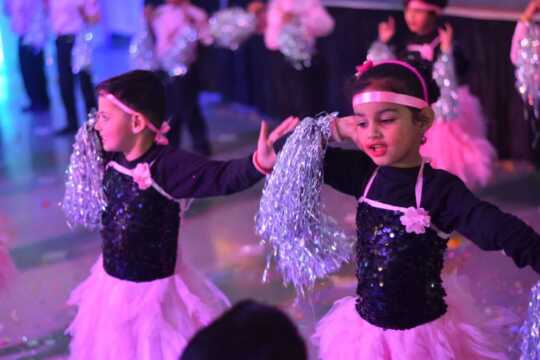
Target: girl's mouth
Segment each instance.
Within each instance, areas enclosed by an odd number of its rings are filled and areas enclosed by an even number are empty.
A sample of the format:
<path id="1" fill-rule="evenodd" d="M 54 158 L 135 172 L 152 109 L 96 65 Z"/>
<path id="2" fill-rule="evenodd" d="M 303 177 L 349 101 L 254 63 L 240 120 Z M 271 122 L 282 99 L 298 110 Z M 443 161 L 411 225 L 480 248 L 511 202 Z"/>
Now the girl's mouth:
<path id="1" fill-rule="evenodd" d="M 380 157 L 386 155 L 387 151 L 388 148 L 386 144 L 378 143 L 376 144 L 372 144 L 367 147 L 368 152 L 374 157 Z"/>

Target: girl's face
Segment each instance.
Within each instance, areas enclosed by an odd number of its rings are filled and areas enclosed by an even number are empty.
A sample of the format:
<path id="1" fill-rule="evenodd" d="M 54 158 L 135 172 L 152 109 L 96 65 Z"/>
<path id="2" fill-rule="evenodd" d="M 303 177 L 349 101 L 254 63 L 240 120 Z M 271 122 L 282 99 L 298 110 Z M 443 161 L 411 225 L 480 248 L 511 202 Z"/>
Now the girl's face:
<path id="1" fill-rule="evenodd" d="M 417 9 L 413 9 L 406 7 L 404 13 L 405 19 L 408 29 L 412 32 L 418 35 L 426 35 L 434 31 L 436 27 L 436 21 L 437 17 L 435 13 L 431 11 L 421 10 Z"/>
<path id="2" fill-rule="evenodd" d="M 429 120 L 423 121 L 417 121 L 413 119 L 413 113 L 406 106 L 383 102 L 375 102 L 356 105 L 354 109 L 355 114 L 353 125 L 353 142 L 361 149 L 379 166 L 408 167 L 417 166 L 421 160 L 419 149 L 425 132 L 431 123 Z M 427 108 L 421 112 L 432 113 L 431 109 Z"/>
<path id="3" fill-rule="evenodd" d="M 98 105 L 97 120 L 95 128 L 99 133 L 102 141 L 104 150 L 110 152 L 119 152 L 128 153 L 132 147 L 135 141 L 135 134 L 132 128 L 132 116 L 131 116 L 123 111 L 113 103 L 103 96 L 98 96 Z"/>

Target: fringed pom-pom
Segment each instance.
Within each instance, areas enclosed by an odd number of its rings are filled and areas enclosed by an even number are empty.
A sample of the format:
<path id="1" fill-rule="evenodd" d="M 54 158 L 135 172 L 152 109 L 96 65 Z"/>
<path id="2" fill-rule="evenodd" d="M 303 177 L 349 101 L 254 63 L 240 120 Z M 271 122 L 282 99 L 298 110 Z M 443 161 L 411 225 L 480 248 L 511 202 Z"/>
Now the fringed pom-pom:
<path id="1" fill-rule="evenodd" d="M 452 54 L 442 53 L 435 62 L 433 66 L 433 77 L 440 89 L 440 98 L 434 105 L 434 110 L 438 119 L 449 121 L 456 119 L 458 116 L 458 109 L 459 105 L 458 100 L 458 83 L 455 72 L 454 59 Z"/>
<path id="2" fill-rule="evenodd" d="M 240 45 L 256 32 L 257 22 L 255 15 L 252 14 L 239 7 L 232 7 L 232 8 L 221 10 L 215 13 L 209 20 L 209 25 L 210 31 L 217 45 L 231 50 L 235 50 L 239 48 Z"/>
<path id="3" fill-rule="evenodd" d="M 540 359 L 540 282 L 538 282 L 531 290 L 527 316 L 525 321 L 520 330 L 521 338 L 521 355 L 520 360 L 536 360 Z"/>
<path id="4" fill-rule="evenodd" d="M 540 26 L 535 24 L 527 23 L 526 28 L 525 37 L 519 42 L 518 55 L 516 62 L 515 77 L 516 75 L 516 86 L 525 103 L 532 107 L 534 110 L 536 118 L 540 118 Z"/>
<path id="5" fill-rule="evenodd" d="M 302 27 L 300 20 L 295 20 L 284 26 L 278 38 L 279 48 L 280 52 L 286 57 L 297 70 L 301 70 L 304 68 L 309 68 L 311 65 L 311 59 L 315 52 L 315 39 L 308 35 Z"/>
<path id="6" fill-rule="evenodd" d="M 90 230 L 99 229 L 101 225 L 101 214 L 106 204 L 102 186 L 104 170 L 104 159 L 100 139 L 94 127 L 95 121 L 95 115 L 91 113 L 87 122 L 81 127 L 76 135 L 75 141 L 70 159 L 70 163 L 66 172 L 67 174 L 65 193 L 61 206 L 64 212 L 69 226 L 72 227 L 79 225 L 84 227 Z"/>
<path id="7" fill-rule="evenodd" d="M 185 26 L 176 36 L 174 42 L 170 49 L 159 59 L 162 68 L 171 76 L 178 76 L 185 75 L 188 71 L 191 64 L 196 60 L 197 54 L 197 46 L 199 38 L 197 30 L 190 26 Z"/>
<path id="8" fill-rule="evenodd" d="M 159 64 L 155 54 L 155 45 L 149 30 L 148 25 L 143 24 L 140 31 L 134 35 L 130 43 L 129 49 L 130 65 L 132 69 L 149 70 L 156 70 L 159 68 Z"/>
<path id="9" fill-rule="evenodd" d="M 268 260 L 263 280 L 266 280 L 270 265 L 273 259 L 282 276 L 284 284 L 293 284 L 298 294 L 302 295 L 314 286 L 316 280 L 325 277 L 339 269 L 341 265 L 349 259 L 352 248 L 352 241 L 337 225 L 335 221 L 323 213 L 321 201 L 321 189 L 323 182 L 323 163 L 327 140 L 330 135 L 330 123 L 335 117 L 335 113 L 318 117 L 304 119 L 289 138 L 279 155 L 271 175 L 267 177 L 256 219 L 256 230 L 268 252 Z"/>

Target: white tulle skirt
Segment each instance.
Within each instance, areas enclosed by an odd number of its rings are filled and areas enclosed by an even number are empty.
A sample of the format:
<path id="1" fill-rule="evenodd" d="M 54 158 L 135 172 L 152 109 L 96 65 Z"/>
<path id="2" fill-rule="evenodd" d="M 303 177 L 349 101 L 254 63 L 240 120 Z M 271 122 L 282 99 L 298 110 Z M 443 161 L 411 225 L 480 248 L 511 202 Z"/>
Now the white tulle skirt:
<path id="1" fill-rule="evenodd" d="M 461 287 L 459 278 L 454 275 L 443 281 L 447 292 L 448 312 L 438 320 L 407 330 L 385 330 L 370 324 L 359 316 L 355 308 L 356 297 L 346 297 L 337 301 L 330 310 L 319 322 L 312 340 L 319 350 L 319 358 L 325 360 L 446 360 L 508 359 L 502 348 L 502 340 L 503 326 L 513 324 L 516 320 L 509 312 L 495 319 L 485 317 L 481 309 L 476 308 L 472 297 Z"/>
<path id="2" fill-rule="evenodd" d="M 433 167 L 446 170 L 461 178 L 469 187 L 485 186 L 491 177 L 496 156 L 496 152 L 491 143 L 487 140 L 485 128 L 486 124 L 478 99 L 471 94 L 466 87 L 460 87 L 458 97 L 460 106 L 458 119 L 446 122 L 441 120 L 436 120 L 426 135 L 428 141 L 421 148 L 421 155 L 429 159 Z"/>
<path id="3" fill-rule="evenodd" d="M 116 279 L 104 272 L 101 256 L 91 270 L 91 275 L 71 293 L 68 303 L 78 307 L 77 315 L 66 331 L 73 337 L 70 346 L 70 358 L 76 360 L 106 360 L 113 359 L 150 360 L 172 359 L 177 360 L 190 339 L 198 329 L 208 324 L 230 306 L 226 297 L 211 283 L 185 264 L 179 264 L 175 275 L 170 277 L 149 282 L 138 283 Z"/>

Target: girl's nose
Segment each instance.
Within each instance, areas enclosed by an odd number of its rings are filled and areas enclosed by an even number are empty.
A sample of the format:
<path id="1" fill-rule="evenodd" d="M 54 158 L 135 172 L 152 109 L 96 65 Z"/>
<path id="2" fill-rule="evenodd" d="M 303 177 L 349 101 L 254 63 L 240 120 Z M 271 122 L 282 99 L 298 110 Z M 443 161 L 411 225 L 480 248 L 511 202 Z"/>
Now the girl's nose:
<path id="1" fill-rule="evenodd" d="M 379 130 L 378 126 L 374 125 L 370 125 L 368 129 L 368 138 L 372 139 L 374 138 L 378 138 L 382 135 L 381 134 Z"/>

